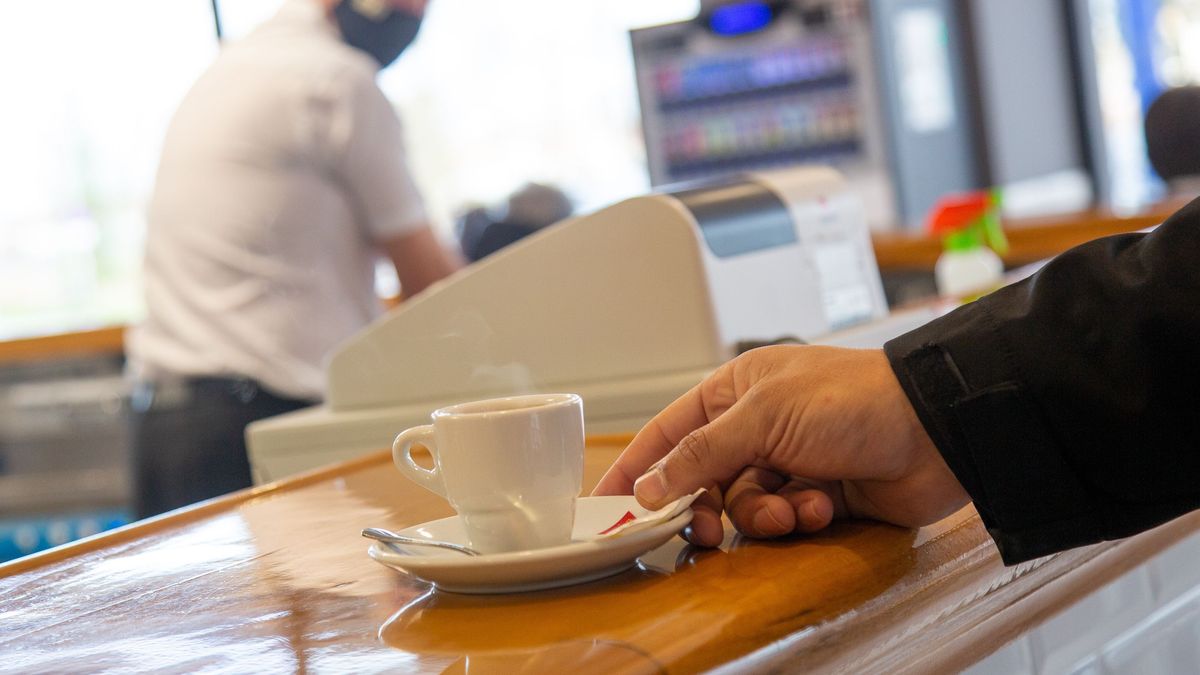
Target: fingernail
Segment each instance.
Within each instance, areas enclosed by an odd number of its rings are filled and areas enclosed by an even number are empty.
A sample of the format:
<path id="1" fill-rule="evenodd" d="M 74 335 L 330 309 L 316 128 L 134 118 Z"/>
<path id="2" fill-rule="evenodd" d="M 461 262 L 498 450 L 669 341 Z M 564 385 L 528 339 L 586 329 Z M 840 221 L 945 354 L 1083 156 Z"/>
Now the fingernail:
<path id="1" fill-rule="evenodd" d="M 655 469 L 637 479 L 634 485 L 634 492 L 637 497 L 644 502 L 652 504 L 658 504 L 667 495 L 667 487 L 665 483 L 665 478 L 661 469 Z"/>
<path id="2" fill-rule="evenodd" d="M 753 527 L 761 534 L 777 534 L 786 528 L 775 517 L 768 508 L 762 508 L 753 516 Z"/>
<path id="3" fill-rule="evenodd" d="M 807 511 L 810 518 L 815 522 L 820 522 L 826 519 L 826 514 L 823 513 L 824 509 L 819 506 L 817 500 L 812 500 L 807 505 Z"/>

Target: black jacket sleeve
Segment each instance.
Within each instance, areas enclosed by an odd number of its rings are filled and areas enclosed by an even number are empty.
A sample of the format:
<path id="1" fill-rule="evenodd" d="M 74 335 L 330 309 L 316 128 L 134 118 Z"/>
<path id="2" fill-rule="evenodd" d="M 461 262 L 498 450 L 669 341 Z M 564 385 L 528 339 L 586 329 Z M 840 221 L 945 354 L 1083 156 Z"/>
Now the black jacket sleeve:
<path id="1" fill-rule="evenodd" d="M 1107 237 L 1076 247 L 1053 259 L 1034 276 L 984 297 L 884 345 L 893 369 L 942 456 L 970 495 L 1006 563 L 1011 564 L 1072 547 L 1135 534 L 1200 506 L 1200 199 L 1183 208 L 1151 233 Z"/>

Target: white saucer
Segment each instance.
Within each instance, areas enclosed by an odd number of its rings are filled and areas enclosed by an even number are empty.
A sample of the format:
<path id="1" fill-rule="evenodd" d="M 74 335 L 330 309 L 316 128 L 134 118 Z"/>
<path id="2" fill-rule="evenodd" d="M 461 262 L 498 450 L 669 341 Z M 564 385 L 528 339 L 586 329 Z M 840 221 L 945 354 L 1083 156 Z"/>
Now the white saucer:
<path id="1" fill-rule="evenodd" d="M 595 539 L 599 533 L 617 522 L 627 511 L 639 515 L 647 513 L 632 496 L 607 496 L 603 497 L 582 497 L 577 500 L 573 537 L 576 541 L 562 546 L 473 557 L 450 551 L 426 547 L 399 547 L 411 555 L 400 554 L 376 542 L 368 550 L 370 557 L 380 563 L 433 584 L 441 590 L 474 594 L 524 592 L 581 583 L 616 574 L 633 566 L 639 556 L 660 546 L 680 531 L 692 520 L 693 511 L 689 508 L 669 520 L 629 534 L 606 538 Z M 400 530 L 402 535 L 466 544 L 467 539 L 460 520 L 455 516 Z"/>

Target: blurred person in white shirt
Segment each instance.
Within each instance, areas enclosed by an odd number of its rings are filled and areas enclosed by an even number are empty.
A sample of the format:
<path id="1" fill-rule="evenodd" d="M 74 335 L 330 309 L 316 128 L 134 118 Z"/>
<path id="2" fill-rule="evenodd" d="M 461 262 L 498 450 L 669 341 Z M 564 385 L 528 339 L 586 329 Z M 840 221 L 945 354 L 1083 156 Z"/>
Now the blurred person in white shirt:
<path id="1" fill-rule="evenodd" d="M 454 271 L 462 262 L 432 233 L 420 194 L 407 167 L 401 122 L 374 78 L 416 38 L 427 0 L 288 0 L 276 15 L 243 39 L 226 47 L 184 98 L 167 131 L 149 212 L 144 268 L 147 319 L 129 335 L 129 371 L 136 380 L 132 418 L 136 516 L 145 517 L 251 485 L 243 429 L 252 421 L 315 404 L 323 397 L 325 359 L 337 344 L 360 330 L 383 310 L 374 288 L 375 262 L 381 255 L 391 259 L 407 297 Z"/>

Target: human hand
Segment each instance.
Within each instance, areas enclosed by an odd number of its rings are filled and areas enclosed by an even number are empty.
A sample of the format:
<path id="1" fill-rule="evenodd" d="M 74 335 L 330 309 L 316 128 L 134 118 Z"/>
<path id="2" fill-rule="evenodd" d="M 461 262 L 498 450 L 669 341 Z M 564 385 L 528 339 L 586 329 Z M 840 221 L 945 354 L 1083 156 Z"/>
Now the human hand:
<path id="1" fill-rule="evenodd" d="M 710 492 L 693 505 L 695 516 L 685 535 L 693 544 L 719 546 L 724 534 L 720 514 L 723 508 L 738 531 L 754 537 L 775 537 L 795 532 L 813 532 L 828 526 L 834 518 L 865 517 L 910 527 L 926 525 L 952 513 L 970 500 L 924 430 L 882 351 L 809 346 L 777 346 L 754 349 L 728 362 L 646 424 L 597 485 L 593 495 L 634 494 L 646 508 L 656 508 L 702 487 Z"/>

